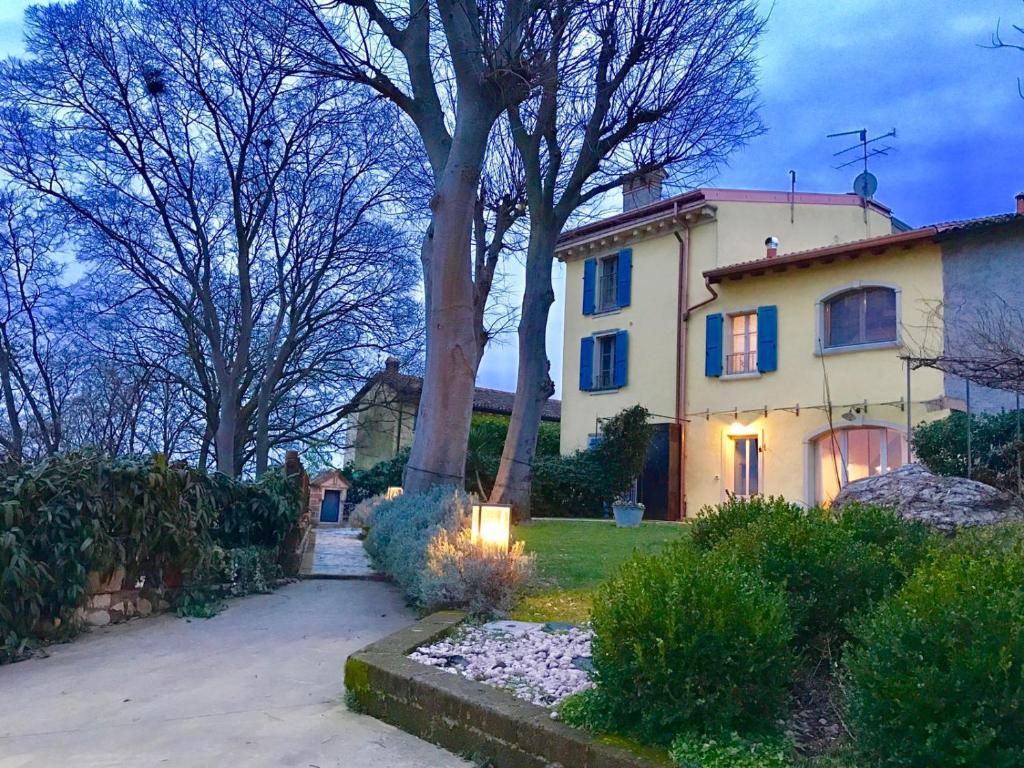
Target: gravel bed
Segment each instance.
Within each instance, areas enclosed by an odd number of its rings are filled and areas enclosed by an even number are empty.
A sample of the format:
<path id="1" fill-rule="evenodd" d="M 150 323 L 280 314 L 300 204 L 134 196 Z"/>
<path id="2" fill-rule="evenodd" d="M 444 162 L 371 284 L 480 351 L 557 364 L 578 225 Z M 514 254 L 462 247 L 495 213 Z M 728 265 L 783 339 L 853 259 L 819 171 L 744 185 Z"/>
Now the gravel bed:
<path id="1" fill-rule="evenodd" d="M 443 669 L 447 672 L 509 690 L 519 698 L 544 707 L 553 708 L 565 697 L 592 687 L 590 679 L 592 630 L 574 627 L 564 629 L 538 626 L 514 632 L 503 631 L 491 624 L 465 630 L 460 634 L 421 648 L 408 655 L 411 660 Z"/>

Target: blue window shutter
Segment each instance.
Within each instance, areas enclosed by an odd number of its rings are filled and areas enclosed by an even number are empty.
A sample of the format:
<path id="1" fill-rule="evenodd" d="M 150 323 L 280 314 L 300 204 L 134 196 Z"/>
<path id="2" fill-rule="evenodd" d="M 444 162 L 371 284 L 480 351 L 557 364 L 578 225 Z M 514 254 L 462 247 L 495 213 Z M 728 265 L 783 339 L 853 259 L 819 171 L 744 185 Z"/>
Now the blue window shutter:
<path id="1" fill-rule="evenodd" d="M 777 370 L 778 347 L 777 306 L 760 306 L 757 311 L 757 367 L 760 372 L 768 372 Z"/>
<path id="2" fill-rule="evenodd" d="M 589 391 L 593 389 L 594 337 L 585 337 L 581 339 L 580 354 L 580 375 L 579 388 L 583 391 Z"/>
<path id="3" fill-rule="evenodd" d="M 584 264 L 583 306 L 582 310 L 584 315 L 589 315 L 594 313 L 595 309 L 595 293 L 596 287 L 597 265 L 596 259 L 588 259 Z"/>
<path id="4" fill-rule="evenodd" d="M 619 330 L 615 336 L 615 346 L 613 380 L 614 386 L 620 388 L 626 386 L 628 378 L 628 332 L 624 330 Z"/>
<path id="5" fill-rule="evenodd" d="M 632 249 L 628 248 L 624 248 L 619 251 L 617 265 L 617 287 L 616 302 L 618 307 L 625 307 L 630 305 L 631 299 Z"/>
<path id="6" fill-rule="evenodd" d="M 717 377 L 722 375 L 723 353 L 723 314 L 716 313 L 706 316 L 706 342 L 705 375 L 709 377 Z"/>

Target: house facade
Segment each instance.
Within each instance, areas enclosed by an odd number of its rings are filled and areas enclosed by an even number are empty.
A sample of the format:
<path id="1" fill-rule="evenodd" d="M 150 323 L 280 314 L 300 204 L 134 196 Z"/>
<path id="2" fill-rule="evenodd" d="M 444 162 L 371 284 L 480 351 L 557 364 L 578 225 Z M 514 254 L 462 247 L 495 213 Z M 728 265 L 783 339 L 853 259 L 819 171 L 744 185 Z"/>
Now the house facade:
<path id="1" fill-rule="evenodd" d="M 558 254 L 566 264 L 566 304 L 561 447 L 564 453 L 586 445 L 599 435 L 601 421 L 633 403 L 645 406 L 668 437 L 668 449 L 654 448 L 665 468 L 646 480 L 649 494 L 662 482 L 670 519 L 694 514 L 730 495 L 775 494 L 807 505 L 829 501 L 846 482 L 897 467 L 908 460 L 907 426 L 946 415 L 951 407 L 962 407 L 955 380 L 929 368 L 914 371 L 909 398 L 904 354 L 925 349 L 949 352 L 944 330 L 950 319 L 988 297 L 991 287 L 969 284 L 976 260 L 989 258 L 999 275 L 1024 267 L 1023 238 L 1016 215 L 909 230 L 882 205 L 851 195 L 795 194 L 730 190 L 696 190 L 566 233 Z"/>
<path id="2" fill-rule="evenodd" d="M 421 377 L 402 373 L 399 360 L 392 357 L 387 359 L 384 369 L 370 379 L 354 397 L 347 432 L 347 447 L 344 461 L 347 468 L 364 470 L 395 457 L 402 449 L 410 446 L 414 436 L 420 395 L 423 382 Z M 506 418 L 510 417 L 514 401 L 514 393 L 477 386 L 474 392 L 474 414 L 488 414 Z M 557 422 L 560 417 L 560 401 L 550 399 L 545 405 L 542 415 L 543 420 Z"/>

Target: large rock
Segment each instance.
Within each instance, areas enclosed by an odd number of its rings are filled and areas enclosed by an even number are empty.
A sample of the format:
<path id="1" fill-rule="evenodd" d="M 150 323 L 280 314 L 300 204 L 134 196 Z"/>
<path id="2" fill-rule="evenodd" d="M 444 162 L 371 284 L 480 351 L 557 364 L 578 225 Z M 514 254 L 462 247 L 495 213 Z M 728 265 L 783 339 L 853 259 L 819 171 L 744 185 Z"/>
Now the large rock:
<path id="1" fill-rule="evenodd" d="M 954 532 L 957 528 L 987 525 L 1010 521 L 1024 521 L 1024 503 L 1016 496 L 983 483 L 963 478 L 934 475 L 920 464 L 909 464 L 888 473 L 852 482 L 842 489 L 833 502 L 833 507 L 837 509 L 849 502 L 859 502 L 893 507 L 901 517 L 926 523 L 945 532 Z"/>

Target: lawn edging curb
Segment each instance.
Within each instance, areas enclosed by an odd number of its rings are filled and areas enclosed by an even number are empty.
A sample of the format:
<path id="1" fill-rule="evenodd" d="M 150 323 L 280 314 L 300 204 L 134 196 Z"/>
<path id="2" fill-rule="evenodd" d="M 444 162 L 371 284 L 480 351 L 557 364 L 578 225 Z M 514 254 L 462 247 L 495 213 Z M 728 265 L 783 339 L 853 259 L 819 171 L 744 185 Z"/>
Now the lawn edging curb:
<path id="1" fill-rule="evenodd" d="M 456 753 L 488 760 L 494 768 L 662 768 L 665 764 L 641 756 L 552 719 L 548 710 L 518 699 L 507 692 L 406 658 L 413 649 L 447 635 L 467 618 L 462 612 L 447 611 L 436 613 L 349 656 L 345 665 L 345 683 L 352 707 Z"/>

